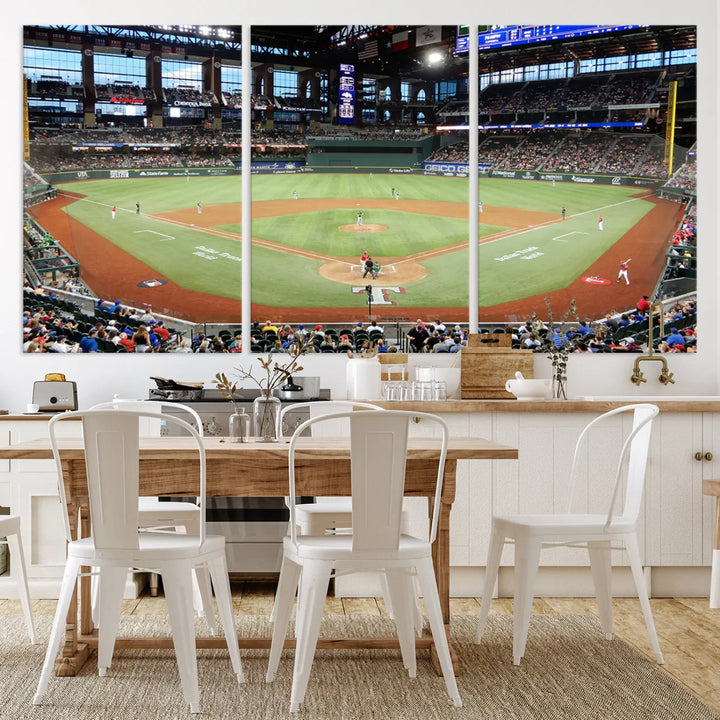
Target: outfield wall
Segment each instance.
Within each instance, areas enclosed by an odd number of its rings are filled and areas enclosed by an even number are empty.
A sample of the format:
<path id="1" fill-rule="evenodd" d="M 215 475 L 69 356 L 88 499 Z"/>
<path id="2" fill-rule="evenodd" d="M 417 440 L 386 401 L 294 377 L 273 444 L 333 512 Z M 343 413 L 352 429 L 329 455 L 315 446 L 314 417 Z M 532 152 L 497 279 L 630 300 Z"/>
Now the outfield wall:
<path id="1" fill-rule="evenodd" d="M 416 174 L 455 177 L 467 177 L 470 166 L 464 163 L 413 162 L 414 155 L 374 154 L 369 155 L 337 154 L 319 164 L 299 160 L 251 163 L 251 174 L 332 173 L 374 172 L 392 174 Z M 42 174 L 49 184 L 65 182 L 101 179 L 118 179 L 164 177 L 205 177 L 238 176 L 241 172 L 241 167 L 188 168 L 77 170 Z M 636 186 L 655 189 L 663 187 L 664 181 L 634 176 L 566 173 L 551 173 L 523 170 L 492 169 L 486 165 L 481 165 L 478 172 L 484 177 L 606 185 Z M 678 189 L 676 194 L 681 196 L 689 194 Z"/>

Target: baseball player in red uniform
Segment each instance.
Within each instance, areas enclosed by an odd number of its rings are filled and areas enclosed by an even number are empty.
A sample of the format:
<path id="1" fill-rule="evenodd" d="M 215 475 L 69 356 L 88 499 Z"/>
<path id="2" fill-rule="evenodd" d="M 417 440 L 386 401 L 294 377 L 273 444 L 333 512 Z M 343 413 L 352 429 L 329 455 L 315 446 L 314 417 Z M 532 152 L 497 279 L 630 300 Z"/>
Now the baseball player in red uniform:
<path id="1" fill-rule="evenodd" d="M 631 257 L 626 260 L 621 262 L 619 268 L 619 272 L 617 280 L 618 283 L 622 277 L 624 278 L 627 285 L 631 284 L 628 277 L 628 265 L 631 260 Z"/>

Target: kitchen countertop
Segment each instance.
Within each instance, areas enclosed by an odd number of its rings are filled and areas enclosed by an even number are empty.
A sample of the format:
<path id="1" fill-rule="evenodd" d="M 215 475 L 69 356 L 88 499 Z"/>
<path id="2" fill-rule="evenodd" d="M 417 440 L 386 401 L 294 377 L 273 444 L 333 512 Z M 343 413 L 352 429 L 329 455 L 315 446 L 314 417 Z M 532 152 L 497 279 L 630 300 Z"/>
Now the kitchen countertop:
<path id="1" fill-rule="evenodd" d="M 720 412 L 720 397 L 707 397 L 700 396 L 696 398 L 682 397 L 675 399 L 669 396 L 662 399 L 655 397 L 620 398 L 614 396 L 606 398 L 598 396 L 594 398 L 579 398 L 564 400 L 549 399 L 545 400 L 520 401 L 513 399 L 504 400 L 482 399 L 451 400 L 441 401 L 371 401 L 386 409 L 411 410 L 435 413 L 483 413 L 506 412 L 531 413 L 600 413 L 632 403 L 647 402 L 657 405 L 661 412 Z"/>
<path id="2" fill-rule="evenodd" d="M 386 409 L 410 410 L 440 414 L 485 413 L 505 412 L 524 413 L 599 413 L 632 403 L 647 402 L 657 405 L 661 412 L 675 412 L 679 413 L 696 412 L 720 412 L 720 396 L 681 396 L 661 398 L 657 396 L 639 397 L 597 396 L 558 400 L 554 399 L 523 401 L 512 399 L 476 399 L 433 401 L 390 401 L 366 400 Z M 0 416 L 0 421 L 46 421 L 53 417 L 53 413 L 39 413 L 33 414 L 15 413 Z"/>

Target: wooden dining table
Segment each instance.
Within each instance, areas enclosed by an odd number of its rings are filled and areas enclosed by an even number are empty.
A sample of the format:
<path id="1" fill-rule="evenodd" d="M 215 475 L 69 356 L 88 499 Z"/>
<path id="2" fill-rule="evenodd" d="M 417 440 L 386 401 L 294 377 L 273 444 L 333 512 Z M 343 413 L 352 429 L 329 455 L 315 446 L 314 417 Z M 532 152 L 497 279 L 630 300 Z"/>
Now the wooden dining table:
<path id="1" fill-rule="evenodd" d="M 207 495 L 246 497 L 286 496 L 288 491 L 288 441 L 232 443 L 226 438 L 205 437 Z M 196 497 L 199 491 L 197 449 L 190 437 L 147 437 L 140 440 L 140 494 L 146 496 Z M 450 438 L 445 467 L 437 539 L 433 547 L 433 557 L 444 622 L 449 624 L 449 534 L 450 512 L 455 496 L 457 462 L 461 460 L 512 460 L 518 457 L 518 449 L 480 438 Z M 298 496 L 350 496 L 350 450 L 347 438 L 300 438 L 296 451 L 296 487 Z M 56 675 L 75 676 L 99 641 L 92 619 L 90 577 L 84 574 L 80 579 L 79 622 L 77 592 L 68 613 L 64 645 L 56 666 Z M 81 439 L 59 440 L 63 477 L 73 538 L 88 536 L 90 529 L 85 472 L 85 458 Z M 440 442 L 437 438 L 411 437 L 408 444 L 405 496 L 428 497 L 431 512 L 435 493 Z M 318 648 L 399 648 L 397 636 L 364 638 L 324 638 L 319 641 Z M 0 457 L 16 460 L 53 458 L 48 440 L 34 440 L 0 449 Z M 116 648 L 173 648 L 172 638 L 144 638 L 117 638 Z M 239 637 L 240 648 L 270 648 L 269 637 Z M 197 648 L 225 648 L 223 637 L 197 637 Z M 436 660 L 431 635 L 427 632 L 416 639 L 416 647 L 430 649 L 434 664 Z M 287 639 L 285 647 L 294 648 L 294 639 Z"/>

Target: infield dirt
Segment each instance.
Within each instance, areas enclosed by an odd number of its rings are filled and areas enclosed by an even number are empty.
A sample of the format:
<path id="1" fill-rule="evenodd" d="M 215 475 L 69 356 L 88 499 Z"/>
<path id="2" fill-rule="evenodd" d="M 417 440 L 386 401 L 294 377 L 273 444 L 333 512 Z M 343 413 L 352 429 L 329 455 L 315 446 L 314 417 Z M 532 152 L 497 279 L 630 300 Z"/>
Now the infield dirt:
<path id="1" fill-rule="evenodd" d="M 111 299 L 118 298 L 138 306 L 151 305 L 157 310 L 197 322 L 238 323 L 241 316 L 240 301 L 211 294 L 185 290 L 172 282 L 153 288 L 138 288 L 138 283 L 158 276 L 157 272 L 63 212 L 62 208 L 83 196 L 66 194 L 53 200 L 33 207 L 29 211 L 81 264 L 83 278 L 98 295 Z M 632 307 L 642 294 L 650 294 L 664 266 L 665 246 L 657 242 L 655 254 L 630 268 L 631 286 L 616 283 L 618 257 L 632 257 L 640 247 L 647 248 L 647 237 L 655 237 L 680 218 L 681 208 L 671 201 L 649 198 L 655 207 L 613 246 L 613 252 L 605 255 L 585 271 L 585 275 L 598 275 L 612 280 L 611 286 L 595 286 L 578 279 L 565 289 L 547 294 L 554 308 L 566 308 L 574 298 L 582 318 L 592 319 L 606 312 L 609 296 L 618 308 Z M 252 317 L 271 317 L 278 322 L 297 322 L 314 318 L 326 322 L 342 322 L 363 314 L 357 307 L 333 308 L 287 308 L 253 304 Z M 205 206 L 201 215 L 196 208 L 176 210 L 154 216 L 209 229 L 241 222 L 241 210 L 238 204 Z M 466 218 L 467 208 L 460 203 L 362 198 L 362 209 L 380 208 L 412 213 L 458 218 Z M 278 200 L 253 203 L 253 217 L 258 218 L 337 208 L 352 208 L 359 199 L 330 199 L 326 200 Z M 482 217 L 483 223 L 520 229 L 534 225 L 561 220 L 559 215 L 485 206 Z M 515 302 L 480 308 L 479 320 L 488 321 L 525 319 L 532 310 L 544 311 L 544 296 L 531 296 Z M 428 271 L 411 257 L 403 258 L 376 256 L 375 260 L 384 268 L 386 277 L 394 284 L 406 284 L 425 277 Z M 343 257 L 331 258 L 317 254 L 315 259 L 323 261 L 319 272 L 328 279 L 350 285 L 364 283 L 358 268 L 359 259 Z M 379 306 L 373 316 L 380 320 L 395 318 L 402 313 L 412 317 L 437 315 L 462 321 L 467 317 L 467 307 L 449 308 L 404 308 Z M 297 252 L 294 248 L 274 243 L 272 247 L 289 253 Z M 455 252 L 460 246 L 455 245 L 433 251 L 439 253 Z M 350 225 L 355 232 L 367 226 Z"/>

